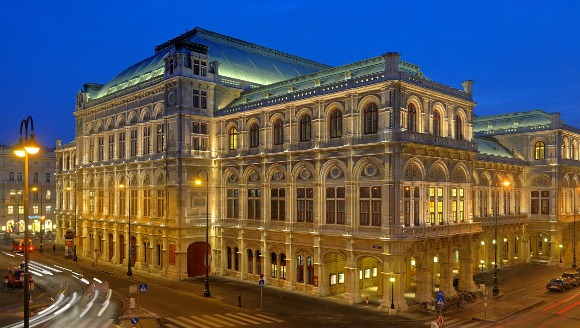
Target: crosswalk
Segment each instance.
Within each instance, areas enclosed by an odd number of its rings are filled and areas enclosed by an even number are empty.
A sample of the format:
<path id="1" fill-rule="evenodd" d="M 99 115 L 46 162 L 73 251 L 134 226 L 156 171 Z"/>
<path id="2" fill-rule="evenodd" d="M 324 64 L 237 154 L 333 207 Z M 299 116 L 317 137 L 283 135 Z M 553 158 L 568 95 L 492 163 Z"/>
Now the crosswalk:
<path id="1" fill-rule="evenodd" d="M 110 328 L 115 327 L 114 319 L 104 319 L 90 318 L 76 318 L 75 320 L 67 321 L 62 320 L 60 321 L 52 321 L 41 323 L 37 325 L 35 324 L 31 324 L 30 327 L 72 327 L 95 328 Z"/>
<path id="2" fill-rule="evenodd" d="M 273 323 L 281 323 L 285 321 L 270 316 L 259 313 L 253 313 L 251 314 L 238 312 L 240 313 L 232 313 L 191 316 L 169 317 L 165 317 L 165 327 L 174 328 L 209 328 L 232 327 L 256 325 L 263 325 Z"/>
<path id="3" fill-rule="evenodd" d="M 477 327 L 485 323 L 481 321 L 468 319 L 454 318 L 448 318 L 450 319 L 445 319 L 443 327 L 448 328 L 470 328 Z M 428 322 L 423 325 L 431 325 L 431 322 Z M 437 321 L 436 317 L 433 321 Z"/>

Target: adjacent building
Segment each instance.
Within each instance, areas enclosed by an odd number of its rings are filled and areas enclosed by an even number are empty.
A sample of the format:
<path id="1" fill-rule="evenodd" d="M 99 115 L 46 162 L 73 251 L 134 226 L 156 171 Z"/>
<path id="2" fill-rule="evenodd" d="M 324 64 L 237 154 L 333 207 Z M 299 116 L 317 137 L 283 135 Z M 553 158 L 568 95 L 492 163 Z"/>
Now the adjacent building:
<path id="1" fill-rule="evenodd" d="M 87 83 L 77 96 L 75 141 L 57 145 L 57 231 L 60 241 L 73 234 L 78 256 L 94 258 L 120 266 L 128 266 L 177 279 L 204 275 L 206 252 L 210 252 L 210 274 L 257 281 L 262 273 L 267 284 L 319 296 L 340 294 L 347 303 L 357 303 L 370 293 L 382 296 L 385 308 L 392 303 L 404 311 L 412 301 L 430 301 L 435 290 L 454 295 L 453 278 L 459 277 L 459 289 L 476 289 L 472 276 L 484 267 L 502 266 L 535 260 L 557 263 L 559 249 L 566 263 L 572 261 L 574 207 L 578 184 L 578 130 L 564 124 L 558 114 L 535 111 L 485 117 L 474 116 L 473 81 L 466 80 L 460 90 L 428 79 L 417 65 L 403 61 L 399 53 L 389 53 L 336 68 L 209 31 L 197 28 L 156 47 L 153 55 L 126 69 L 106 84 Z M 405 292 L 415 293 L 413 299 L 405 300 Z M 210 235 L 206 248 L 206 228 Z M 391 301 L 391 283 L 395 292 Z"/>
<path id="2" fill-rule="evenodd" d="M 44 236 L 50 240 L 55 229 L 55 206 L 56 202 L 55 155 L 54 148 L 43 147 L 37 154 L 29 156 L 29 226 L 30 232 L 40 243 L 40 233 L 45 230 Z M 24 159 L 17 157 L 14 153 L 14 146 L 0 146 L 0 202 L 2 206 L 0 210 L 0 232 L 16 235 L 24 234 L 25 229 L 24 206 Z M 37 244 L 36 240 L 32 243 Z"/>

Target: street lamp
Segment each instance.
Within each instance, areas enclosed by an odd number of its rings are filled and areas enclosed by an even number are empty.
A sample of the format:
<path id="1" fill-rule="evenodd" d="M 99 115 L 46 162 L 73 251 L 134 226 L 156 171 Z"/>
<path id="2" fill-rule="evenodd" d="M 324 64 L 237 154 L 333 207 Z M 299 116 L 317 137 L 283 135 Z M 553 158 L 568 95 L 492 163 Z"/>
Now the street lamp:
<path id="1" fill-rule="evenodd" d="M 29 314 L 30 297 L 29 284 L 30 282 L 28 266 L 29 258 L 29 234 L 28 223 L 29 219 L 28 215 L 29 197 L 29 180 L 29 170 L 28 155 L 35 155 L 40 149 L 40 148 L 34 137 L 34 128 L 32 116 L 28 116 L 27 118 L 22 120 L 20 126 L 20 136 L 18 145 L 15 147 L 14 152 L 18 157 L 24 157 L 24 219 L 25 233 L 23 245 L 24 245 L 24 304 L 24 328 L 28 328 L 30 313 Z M 31 133 L 29 137 L 28 133 L 28 129 L 30 123 Z M 24 140 L 23 138 L 23 126 L 25 130 Z"/>
<path id="2" fill-rule="evenodd" d="M 205 256 L 205 278 L 204 297 L 210 297 L 209 280 L 209 256 L 208 252 L 209 248 L 209 203 L 208 205 L 209 197 L 209 177 L 208 172 L 204 170 L 200 170 L 198 174 L 198 178 L 194 181 L 197 186 L 202 184 L 201 176 L 203 171 L 204 175 L 205 173 L 206 189 L 206 238 L 205 243 L 206 241 Z"/>
<path id="3" fill-rule="evenodd" d="M 560 251 L 560 259 L 559 263 L 562 263 L 562 251 L 563 245 L 561 244 L 559 245 Z"/>
<path id="4" fill-rule="evenodd" d="M 495 259 L 494 268 L 494 280 L 493 295 L 495 296 L 499 294 L 498 278 L 497 274 L 498 270 L 497 263 L 497 242 L 496 244 L 497 237 L 498 223 L 499 209 L 500 201 L 499 203 L 500 198 L 499 187 L 496 193 L 496 204 L 497 202 L 495 217 L 495 222 L 494 255 L 494 261 Z M 503 187 L 507 187 L 511 186 L 509 181 L 505 181 L 502 183 Z"/>
<path id="5" fill-rule="evenodd" d="M 128 236 L 127 240 L 128 246 L 128 265 L 127 276 L 132 276 L 131 259 L 131 248 L 132 250 L 131 243 L 131 220 L 130 216 L 131 212 L 131 192 L 130 188 L 128 188 L 129 184 L 127 184 L 127 189 L 129 192 L 129 196 L 128 217 Z M 125 185 L 124 184 L 120 184 L 119 186 L 120 190 L 124 190 L 125 189 Z M 121 197 L 120 200 L 121 202 Z"/>
<path id="6" fill-rule="evenodd" d="M 391 283 L 391 304 L 390 308 L 393 309 L 395 309 L 394 300 L 394 285 L 395 279 L 394 277 L 390 277 L 389 279 Z"/>
<path id="7" fill-rule="evenodd" d="M 17 214 L 17 219 L 15 225 L 17 227 L 16 232 L 17 235 L 19 235 L 20 231 L 19 211 L 19 202 L 20 196 L 22 193 L 21 189 L 16 192 L 11 190 L 10 195 L 15 196 L 16 196 L 17 202 L 17 206 L 16 210 Z M 13 231 L 14 233 L 14 228 Z"/>
<path id="8" fill-rule="evenodd" d="M 576 227 L 575 229 L 576 223 L 576 188 L 574 188 L 573 195 L 573 244 L 573 253 L 572 268 L 577 268 L 576 259 Z"/>
<path id="9" fill-rule="evenodd" d="M 45 227 L 44 224 L 44 218 L 42 214 L 43 201 L 42 199 L 43 195 L 42 184 L 39 184 L 39 187 L 33 187 L 32 190 L 36 192 L 38 197 L 38 193 L 40 190 L 40 218 L 41 222 L 40 231 L 40 244 L 39 251 L 43 253 L 43 236 Z"/>
<path id="10" fill-rule="evenodd" d="M 484 260 L 480 260 L 481 268 L 481 284 L 483 284 L 483 273 L 484 265 L 485 261 Z"/>

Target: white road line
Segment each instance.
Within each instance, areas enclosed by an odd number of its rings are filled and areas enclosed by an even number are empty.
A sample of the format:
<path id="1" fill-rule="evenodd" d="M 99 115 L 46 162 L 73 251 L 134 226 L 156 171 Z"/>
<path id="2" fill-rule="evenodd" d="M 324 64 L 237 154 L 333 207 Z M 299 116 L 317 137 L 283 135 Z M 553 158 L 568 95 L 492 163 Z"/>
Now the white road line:
<path id="1" fill-rule="evenodd" d="M 238 321 L 233 319 L 220 314 L 216 314 L 213 316 L 216 316 L 222 319 L 242 325 L 248 325 L 247 323 Z"/>
<path id="2" fill-rule="evenodd" d="M 199 327 L 202 328 L 210 328 L 210 327 L 194 321 L 189 319 L 186 317 L 178 317 L 178 319 L 182 320 Z"/>
<path id="3" fill-rule="evenodd" d="M 230 327 L 236 326 L 236 325 L 229 322 L 224 321 L 217 318 L 215 318 L 210 315 L 202 315 L 204 318 L 218 322 L 221 324 L 228 326 L 232 326 Z"/>
<path id="4" fill-rule="evenodd" d="M 240 320 L 248 322 L 252 324 L 259 324 L 262 322 L 255 321 L 251 319 L 246 318 L 237 316 L 237 314 L 227 313 L 229 314 L 224 314 L 226 315 L 238 319 L 236 320 Z"/>
<path id="5" fill-rule="evenodd" d="M 107 319 L 106 326 L 105 324 L 104 328 L 106 327 L 109 328 L 113 326 L 114 319 L 109 319 L 108 321 Z"/>
<path id="6" fill-rule="evenodd" d="M 222 327 L 222 325 L 212 322 L 200 316 L 190 316 L 190 318 L 197 320 L 210 325 L 214 327 Z"/>
<path id="7" fill-rule="evenodd" d="M 248 317 L 250 319 L 261 321 L 265 323 L 271 323 L 273 322 L 262 318 L 261 318 L 251 315 L 244 313 L 239 313 L 237 314 L 244 317 Z"/>
<path id="8" fill-rule="evenodd" d="M 177 320 L 170 317 L 166 317 L 165 319 L 172 322 L 176 324 L 180 327 L 189 328 L 195 328 L 195 327 L 185 324 L 180 321 Z"/>
<path id="9" fill-rule="evenodd" d="M 256 316 L 265 318 L 271 320 L 278 322 L 284 322 L 283 320 L 279 320 L 279 319 L 264 315 L 263 314 L 255 313 L 254 315 Z"/>

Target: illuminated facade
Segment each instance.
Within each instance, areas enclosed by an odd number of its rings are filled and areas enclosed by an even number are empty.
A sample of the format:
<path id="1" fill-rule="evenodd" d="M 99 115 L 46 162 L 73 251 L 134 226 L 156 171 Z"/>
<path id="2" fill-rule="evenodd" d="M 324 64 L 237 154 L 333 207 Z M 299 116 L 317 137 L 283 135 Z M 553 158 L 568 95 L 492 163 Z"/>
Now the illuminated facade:
<path id="1" fill-rule="evenodd" d="M 395 305 L 403 311 L 409 306 L 402 294 L 413 291 L 417 302 L 430 301 L 437 288 L 453 296 L 453 276 L 459 277 L 459 288 L 474 290 L 473 274 L 479 271 L 481 259 L 488 268 L 494 261 L 493 240 L 498 222 L 498 263 L 503 266 L 536 259 L 554 261 L 553 243 L 572 241 L 567 229 L 571 211 L 570 198 L 577 182 L 577 131 L 561 123 L 558 115 L 538 111 L 491 117 L 473 117 L 472 81 L 464 81 L 461 91 L 427 79 L 418 66 L 402 61 L 399 54 L 392 53 L 339 67 L 331 67 L 198 28 L 156 47 L 154 55 L 125 70 L 106 85 L 87 84 L 77 97 L 75 142 L 57 147 L 59 237 L 72 229 L 76 203 L 78 255 L 121 266 L 131 259 L 135 268 L 178 279 L 204 275 L 206 202 L 209 198 L 211 273 L 255 281 L 263 273 L 268 284 L 319 296 L 339 294 L 349 303 L 357 303 L 370 293 L 381 296 L 386 307 L 390 306 L 389 278 L 395 277 Z M 209 195 L 193 182 L 202 169 L 209 173 Z M 563 135 L 567 136 L 570 158 L 562 159 Z M 544 158 L 534 159 L 539 140 L 544 141 Z M 550 120 L 548 125 L 526 119 L 526 115 Z M 519 119 L 518 127 L 501 125 Z M 131 237 L 126 233 L 131 219 Z"/>
<path id="2" fill-rule="evenodd" d="M 29 158 L 29 188 L 29 221 L 31 236 L 39 238 L 41 230 L 46 230 L 47 234 L 51 235 L 55 228 L 55 206 L 56 202 L 55 189 L 56 182 L 55 175 L 55 153 L 53 148 L 41 148 L 40 152 Z M 16 156 L 13 152 L 14 148 L 9 146 L 0 146 L 0 203 L 2 207 L 0 211 L 0 228 L 2 233 L 7 232 L 15 234 L 24 233 L 24 160 Z"/>

